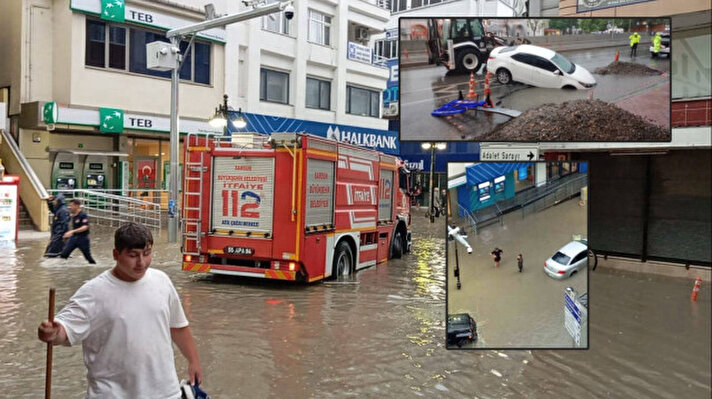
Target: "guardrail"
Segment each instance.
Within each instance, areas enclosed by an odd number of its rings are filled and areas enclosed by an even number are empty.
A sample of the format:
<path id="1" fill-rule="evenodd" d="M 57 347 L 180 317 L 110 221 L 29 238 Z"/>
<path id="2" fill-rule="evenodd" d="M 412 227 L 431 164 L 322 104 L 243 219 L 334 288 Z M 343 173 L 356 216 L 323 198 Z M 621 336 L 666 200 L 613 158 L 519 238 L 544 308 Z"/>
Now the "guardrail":
<path id="1" fill-rule="evenodd" d="M 134 198 L 127 196 L 107 193 L 112 190 L 99 191 L 99 190 L 76 189 L 77 190 L 49 190 L 54 194 L 63 193 L 66 199 L 77 198 L 81 200 L 84 211 L 92 218 L 92 223 L 100 225 L 118 226 L 124 223 L 131 222 L 141 223 L 151 229 L 156 229 L 160 231 L 162 227 L 161 218 L 161 204 Z"/>
<path id="2" fill-rule="evenodd" d="M 541 194 L 535 199 L 526 203 L 522 203 L 521 208 L 521 214 L 522 218 L 529 214 L 539 212 L 574 196 L 580 192 L 581 188 L 587 186 L 587 175 L 582 175 L 563 184 L 553 187 L 542 194 Z"/>

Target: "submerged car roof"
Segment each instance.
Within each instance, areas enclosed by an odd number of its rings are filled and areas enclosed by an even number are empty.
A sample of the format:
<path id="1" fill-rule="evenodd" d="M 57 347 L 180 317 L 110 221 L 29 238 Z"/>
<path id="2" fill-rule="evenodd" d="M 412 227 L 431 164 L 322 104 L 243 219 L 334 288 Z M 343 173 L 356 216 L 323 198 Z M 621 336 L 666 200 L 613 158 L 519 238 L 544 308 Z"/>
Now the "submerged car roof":
<path id="1" fill-rule="evenodd" d="M 572 257 L 576 256 L 578 254 L 582 251 L 587 249 L 586 245 L 579 241 L 572 241 L 567 244 L 557 251 L 560 252 L 567 256 Z"/>

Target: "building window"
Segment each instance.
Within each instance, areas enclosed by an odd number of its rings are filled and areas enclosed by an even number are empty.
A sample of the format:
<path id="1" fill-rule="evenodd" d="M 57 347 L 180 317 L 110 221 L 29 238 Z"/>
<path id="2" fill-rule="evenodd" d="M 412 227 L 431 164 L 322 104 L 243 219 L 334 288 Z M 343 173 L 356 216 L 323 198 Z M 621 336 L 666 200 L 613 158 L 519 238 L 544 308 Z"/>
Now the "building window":
<path id="1" fill-rule="evenodd" d="M 330 98 L 331 84 L 330 82 L 313 78 L 307 78 L 306 97 L 306 107 L 326 110 L 330 110 Z"/>
<path id="2" fill-rule="evenodd" d="M 314 10 L 309 10 L 309 18 L 308 41 L 314 43 L 329 46 L 330 44 L 330 35 L 331 17 Z"/>
<path id="3" fill-rule="evenodd" d="M 391 0 L 390 5 L 391 12 L 395 12 L 404 11 L 408 9 L 407 6 L 407 0 Z"/>
<path id="4" fill-rule="evenodd" d="M 375 51 L 374 51 L 376 55 L 387 59 L 393 59 L 398 57 L 398 40 L 377 40 L 375 43 Z"/>
<path id="5" fill-rule="evenodd" d="M 379 117 L 380 105 L 380 96 L 379 92 L 351 86 L 347 86 L 346 113 L 365 116 L 375 117 Z"/>
<path id="6" fill-rule="evenodd" d="M 86 37 L 85 64 L 90 66 L 105 67 L 105 33 L 106 29 L 104 23 L 87 19 L 86 28 Z"/>
<path id="7" fill-rule="evenodd" d="M 710 74 L 712 50 L 710 50 L 712 45 L 712 37 L 708 32 L 697 36 L 682 37 L 678 38 L 673 35 L 671 47 L 672 59 L 671 58 L 672 95 L 672 99 L 684 99 L 707 98 L 712 94 L 712 90 L 710 87 Z"/>
<path id="8" fill-rule="evenodd" d="M 170 78 L 172 72 L 151 70 L 146 67 L 146 44 L 155 41 L 169 42 L 164 33 L 160 33 L 137 28 L 112 24 L 87 18 L 86 23 L 86 44 L 85 65 L 95 67 L 115 69 L 153 76 Z M 200 41 L 195 41 L 191 50 L 186 57 L 180 72 L 181 79 L 198 83 L 210 84 L 211 44 Z M 181 53 L 186 54 L 189 42 L 185 41 L 180 44 Z"/>
<path id="9" fill-rule="evenodd" d="M 282 34 L 287 35 L 289 34 L 289 20 L 285 17 L 283 12 L 281 12 L 262 17 L 262 29 L 273 32 Z M 269 0 L 266 2 L 267 4 L 276 2 L 279 0 Z"/>
<path id="10" fill-rule="evenodd" d="M 260 93 L 260 100 L 285 104 L 289 104 L 289 74 L 268 69 L 262 68 L 261 70 Z"/>

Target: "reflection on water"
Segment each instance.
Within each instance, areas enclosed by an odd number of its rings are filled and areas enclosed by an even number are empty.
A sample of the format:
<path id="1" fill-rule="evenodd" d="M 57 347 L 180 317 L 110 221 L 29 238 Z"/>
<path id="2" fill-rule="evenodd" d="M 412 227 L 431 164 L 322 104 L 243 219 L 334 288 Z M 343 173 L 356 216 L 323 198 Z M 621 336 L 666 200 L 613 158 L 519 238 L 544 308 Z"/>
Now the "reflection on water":
<path id="1" fill-rule="evenodd" d="M 176 284 L 196 338 L 206 377 L 204 386 L 214 399 L 239 397 L 262 398 L 423 397 L 428 398 L 577 397 L 709 397 L 710 301 L 689 304 L 689 281 L 595 271 L 590 286 L 598 301 L 591 303 L 591 350 L 576 353 L 564 351 L 448 351 L 444 349 L 445 286 L 444 239 L 422 215 L 415 219 L 414 254 L 360 272 L 347 284 L 318 284 L 307 286 L 193 274 L 180 271 L 178 246 L 157 242 L 153 267 L 166 271 Z M 43 240 L 21 241 L 17 250 L 0 248 L 0 315 L 0 370 L 3 376 L 3 392 L 22 397 L 40 397 L 43 392 L 45 345 L 36 339 L 36 326 L 47 314 L 47 290 L 50 285 L 57 287 L 57 307 L 61 307 L 81 284 L 112 265 L 108 233 L 93 233 L 97 242 L 93 248 L 99 265 L 89 267 L 78 253 L 68 262 L 39 259 L 45 244 Z M 86 385 L 80 348 L 59 347 L 54 350 L 53 395 L 58 398 L 82 397 Z M 186 363 L 177 354 L 178 371 L 184 374 Z M 703 291 L 700 298 L 709 298 L 708 291 Z"/>

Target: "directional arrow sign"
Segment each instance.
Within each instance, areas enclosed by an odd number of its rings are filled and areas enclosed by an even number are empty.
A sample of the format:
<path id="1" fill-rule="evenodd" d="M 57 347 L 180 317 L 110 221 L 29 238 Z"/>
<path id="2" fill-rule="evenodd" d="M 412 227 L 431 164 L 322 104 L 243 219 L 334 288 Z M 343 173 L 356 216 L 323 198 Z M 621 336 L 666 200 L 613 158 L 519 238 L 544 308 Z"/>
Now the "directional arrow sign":
<path id="1" fill-rule="evenodd" d="M 481 147 L 480 152 L 480 161 L 539 161 L 539 152 L 537 147 L 498 148 L 489 148 Z"/>

